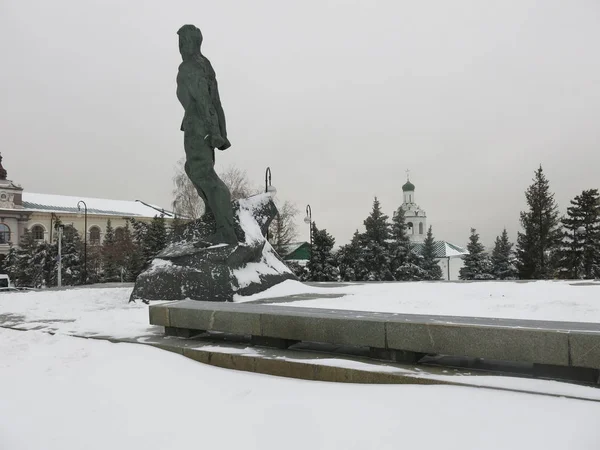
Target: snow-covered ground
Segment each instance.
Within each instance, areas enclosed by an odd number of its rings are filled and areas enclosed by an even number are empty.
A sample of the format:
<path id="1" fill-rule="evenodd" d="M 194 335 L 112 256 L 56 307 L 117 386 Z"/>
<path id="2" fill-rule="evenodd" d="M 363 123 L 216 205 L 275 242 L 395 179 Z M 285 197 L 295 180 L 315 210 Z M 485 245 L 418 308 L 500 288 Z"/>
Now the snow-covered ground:
<path id="1" fill-rule="evenodd" d="M 218 449 L 390 449 L 405 448 L 462 450 L 527 449 L 562 450 L 566 449 L 597 450 L 600 444 L 600 430 L 597 425 L 600 412 L 600 403 L 594 402 L 460 387 L 401 385 L 361 385 L 312 382 L 231 371 L 197 363 L 181 356 L 150 347 L 132 344 L 118 344 L 31 331 L 23 332 L 0 329 L 0 448 L 10 450 L 71 450 L 211 448 Z"/>
<path id="2" fill-rule="evenodd" d="M 325 294 L 330 295 L 308 300 L 285 301 L 285 305 L 290 306 L 416 314 L 423 314 L 477 317 L 487 317 L 578 322 L 600 322 L 600 282 L 556 281 L 512 282 L 479 282 L 459 283 L 437 282 L 377 283 L 358 283 L 336 287 L 330 287 L 326 284 L 312 286 L 293 281 L 287 281 L 264 292 L 248 297 L 236 297 L 235 301 L 243 302 L 303 294 L 310 294 L 315 297 Z"/>
<path id="3" fill-rule="evenodd" d="M 148 306 L 140 302 L 128 303 L 132 288 L 80 288 L 76 289 L 39 291 L 13 293 L 0 293 L 0 325 L 9 326 L 17 326 L 22 329 L 40 329 L 64 334 L 86 336 L 108 336 L 116 338 L 133 338 L 155 334 L 162 334 L 162 328 L 149 325 Z"/>
<path id="4" fill-rule="evenodd" d="M 293 301 L 275 300 L 289 306 L 405 313 L 507 318 L 586 322 L 600 322 L 600 282 L 563 282 L 543 281 L 522 283 L 508 282 L 449 283 L 391 283 L 353 284 L 335 287 L 325 285 L 311 286 L 292 281 L 287 281 L 262 293 L 249 297 L 236 297 L 236 301 L 263 300 L 305 294 L 315 297 L 326 295 L 320 298 Z M 40 291 L 16 293 L 0 293 L 0 325 L 43 330 L 64 334 L 86 336 L 108 336 L 116 338 L 137 338 L 153 335 L 162 335 L 162 328 L 149 325 L 147 306 L 140 302 L 128 303 L 132 288 L 115 287 Z"/>

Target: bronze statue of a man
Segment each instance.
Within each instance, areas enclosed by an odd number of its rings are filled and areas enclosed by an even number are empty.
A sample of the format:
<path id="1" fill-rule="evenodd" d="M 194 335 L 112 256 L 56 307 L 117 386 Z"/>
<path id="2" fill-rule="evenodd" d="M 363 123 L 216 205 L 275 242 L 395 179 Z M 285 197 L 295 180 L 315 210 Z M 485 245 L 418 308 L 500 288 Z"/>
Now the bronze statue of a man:
<path id="1" fill-rule="evenodd" d="M 206 246 L 222 243 L 234 245 L 238 242 L 233 226 L 233 215 L 230 192 L 215 171 L 215 149 L 224 150 L 231 146 L 227 136 L 224 112 L 220 101 L 215 73 L 209 60 L 201 54 L 202 35 L 200 30 L 193 25 L 185 25 L 179 29 L 179 48 L 183 61 L 180 65 L 177 77 L 177 96 L 185 111 L 181 129 L 184 133 L 184 144 L 186 156 L 185 170 L 205 205 L 206 213 L 215 215 L 216 232 L 203 241 L 199 246 Z"/>

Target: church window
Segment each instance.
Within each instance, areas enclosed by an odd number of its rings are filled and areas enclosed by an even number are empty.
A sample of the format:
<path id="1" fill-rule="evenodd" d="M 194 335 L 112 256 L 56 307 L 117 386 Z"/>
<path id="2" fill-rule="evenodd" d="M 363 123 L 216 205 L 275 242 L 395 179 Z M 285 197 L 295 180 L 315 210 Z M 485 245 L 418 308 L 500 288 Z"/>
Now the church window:
<path id="1" fill-rule="evenodd" d="M 0 244 L 6 244 L 10 242 L 11 234 L 10 228 L 5 224 L 1 223 L 3 224 L 0 224 Z"/>
<path id="2" fill-rule="evenodd" d="M 423 223 L 420 223 L 419 226 L 419 234 L 424 234 L 424 227 Z"/>
<path id="3" fill-rule="evenodd" d="M 39 225 L 34 225 L 31 230 L 34 240 L 39 241 L 43 241 L 44 239 L 45 234 L 45 230 L 43 226 Z"/>
<path id="4" fill-rule="evenodd" d="M 414 234 L 413 222 L 412 224 L 412 222 L 408 222 L 407 225 L 407 227 L 410 233 L 413 234 Z"/>
<path id="5" fill-rule="evenodd" d="M 117 241 L 121 241 L 124 240 L 125 236 L 125 232 L 124 228 L 120 227 L 115 230 L 115 238 Z"/>
<path id="6" fill-rule="evenodd" d="M 89 234 L 90 242 L 93 245 L 98 245 L 100 244 L 100 240 L 101 232 L 99 227 L 95 226 L 90 228 Z"/>

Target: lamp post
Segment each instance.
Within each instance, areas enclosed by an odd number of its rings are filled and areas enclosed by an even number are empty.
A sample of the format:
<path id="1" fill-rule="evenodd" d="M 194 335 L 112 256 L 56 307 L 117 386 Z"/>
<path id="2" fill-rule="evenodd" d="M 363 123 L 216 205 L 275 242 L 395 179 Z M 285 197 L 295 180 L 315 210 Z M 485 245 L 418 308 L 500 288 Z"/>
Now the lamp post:
<path id="1" fill-rule="evenodd" d="M 58 264 L 57 273 L 57 286 L 60 287 L 62 286 L 62 238 L 64 226 L 60 225 L 57 230 L 58 234 L 58 253 L 57 260 Z"/>
<path id="2" fill-rule="evenodd" d="M 271 184 L 272 175 L 270 167 L 267 167 L 265 174 L 265 193 L 269 193 L 272 195 L 270 196 L 275 196 L 277 191 L 275 187 Z M 269 230 L 267 227 L 266 238 L 268 242 L 269 240 Z"/>
<path id="3" fill-rule="evenodd" d="M 87 204 L 82 200 L 80 200 L 77 205 L 79 213 L 81 213 L 81 206 L 83 203 L 84 209 L 84 271 L 83 284 L 87 284 L 87 232 L 88 234 L 87 227 L 87 219 L 88 211 Z"/>
<path id="4" fill-rule="evenodd" d="M 307 214 L 304 220 L 305 223 L 309 225 L 310 244 L 310 248 L 311 254 L 312 255 L 313 240 L 312 233 L 312 210 L 310 205 L 306 205 L 306 214 Z"/>

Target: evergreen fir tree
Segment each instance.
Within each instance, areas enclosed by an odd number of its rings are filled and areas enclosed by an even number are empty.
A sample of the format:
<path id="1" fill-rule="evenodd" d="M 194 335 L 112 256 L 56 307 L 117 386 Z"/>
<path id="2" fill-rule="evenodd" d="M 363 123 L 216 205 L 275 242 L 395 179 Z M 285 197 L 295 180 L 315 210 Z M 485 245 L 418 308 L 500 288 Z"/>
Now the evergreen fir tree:
<path id="1" fill-rule="evenodd" d="M 3 264 L 4 270 L 8 275 L 14 285 L 18 286 L 17 276 L 18 272 L 18 261 L 17 248 L 11 243 L 9 246 L 9 250 Z"/>
<path id="2" fill-rule="evenodd" d="M 77 285 L 81 284 L 83 276 L 83 268 L 84 264 L 83 259 L 83 244 L 80 236 L 76 229 L 71 225 L 65 225 L 63 230 L 62 247 L 62 281 L 64 285 Z"/>
<path id="3" fill-rule="evenodd" d="M 428 230 L 421 254 L 422 258 L 420 262 L 421 268 L 425 271 L 427 280 L 438 280 L 442 278 L 442 270 L 436 260 L 435 251 L 435 242 L 432 231 L 431 225 Z"/>
<path id="4" fill-rule="evenodd" d="M 180 242 L 183 238 L 186 222 L 179 217 L 180 216 L 175 215 L 170 227 L 169 233 L 170 241 L 173 242 Z"/>
<path id="5" fill-rule="evenodd" d="M 102 266 L 103 278 L 105 282 L 115 282 L 120 280 L 119 261 L 120 248 L 118 246 L 116 241 L 115 232 L 110 219 L 107 222 L 105 234 L 102 249 Z"/>
<path id="6" fill-rule="evenodd" d="M 512 280 L 516 279 L 518 274 L 514 262 L 512 251 L 513 244 L 509 242 L 508 234 L 506 229 L 504 229 L 501 236 L 497 236 L 491 258 L 492 268 L 492 273 L 494 278 L 502 280 Z"/>
<path id="7" fill-rule="evenodd" d="M 410 240 L 406 230 L 405 215 L 404 211 L 400 206 L 393 215 L 392 220 L 391 232 L 390 253 L 391 258 L 390 269 L 393 275 L 396 280 L 404 280 L 405 278 L 399 274 L 400 268 L 407 264 L 411 252 L 410 247 Z M 402 273 L 404 274 L 406 268 L 403 268 Z"/>
<path id="8" fill-rule="evenodd" d="M 597 189 L 585 190 L 571 201 L 571 206 L 567 208 L 567 216 L 562 221 L 564 227 L 563 240 L 563 246 L 561 252 L 559 266 L 559 274 L 562 278 L 583 279 L 592 279 L 600 276 L 600 195 Z"/>
<path id="9" fill-rule="evenodd" d="M 133 227 L 133 233 L 135 240 L 139 246 L 145 262 L 145 266 L 149 265 L 159 252 L 165 248 L 168 242 L 168 235 L 165 220 L 163 216 L 155 216 L 150 223 L 141 222 L 134 219 L 130 221 Z"/>
<path id="10" fill-rule="evenodd" d="M 307 267 L 309 273 L 310 281 L 317 281 L 322 282 L 338 280 L 339 273 L 332 250 L 336 240 L 324 229 L 319 231 L 314 221 L 311 226 L 311 230 L 313 243 L 309 260 Z"/>
<path id="11" fill-rule="evenodd" d="M 459 272 L 459 278 L 462 280 L 480 280 L 493 279 L 493 275 L 489 272 L 491 268 L 488 263 L 488 258 L 484 250 L 484 246 L 479 241 L 479 235 L 474 228 L 471 228 L 470 242 L 467 247 L 469 254 L 465 255 L 463 259 L 464 263 Z"/>
<path id="12" fill-rule="evenodd" d="M 310 277 L 306 265 L 302 265 L 295 261 L 285 261 L 286 264 L 291 271 L 302 281 L 308 281 Z"/>
<path id="13" fill-rule="evenodd" d="M 119 244 L 124 256 L 123 260 L 124 276 L 124 281 L 129 282 L 134 282 L 139 274 L 143 271 L 146 264 L 146 258 L 142 249 L 142 243 L 145 236 L 145 231 L 147 231 L 147 224 L 132 220 L 134 228 L 133 234 L 127 222 L 125 227 L 122 240 Z M 138 226 L 136 231 L 136 223 L 144 226 Z"/>
<path id="14" fill-rule="evenodd" d="M 343 281 L 359 281 L 364 279 L 364 273 L 359 270 L 357 272 L 357 267 L 364 267 L 364 252 L 362 251 L 360 234 L 357 229 L 350 243 L 341 247 L 336 254 L 336 258 L 340 274 L 340 279 Z"/>
<path id="15" fill-rule="evenodd" d="M 56 277 L 57 273 L 57 245 L 45 242 L 37 244 L 32 263 L 36 269 L 34 287 L 48 287 L 55 286 L 57 283 Z"/>
<path id="16" fill-rule="evenodd" d="M 520 219 L 524 232 L 519 232 L 517 242 L 517 266 L 520 278 L 525 279 L 545 279 L 552 278 L 554 274 L 553 259 L 555 252 L 559 249 L 562 235 L 560 228 L 558 208 L 554 199 L 554 195 L 550 192 L 549 183 L 544 174 L 541 165 L 536 172 L 533 181 L 525 193 L 529 210 L 521 212 Z"/>
<path id="17" fill-rule="evenodd" d="M 16 262 L 15 285 L 26 287 L 36 287 L 41 280 L 41 271 L 38 267 L 34 266 L 34 259 L 36 251 L 37 243 L 34 238 L 32 233 L 26 228 L 25 232 L 21 239 L 19 247 L 17 250 L 16 255 L 17 262 Z"/>
<path id="18" fill-rule="evenodd" d="M 357 269 L 364 274 L 364 280 L 371 281 L 393 281 L 394 278 L 390 270 L 391 260 L 390 246 L 391 232 L 391 228 L 388 216 L 383 214 L 378 199 L 375 197 L 371 214 L 365 219 L 364 223 L 366 230 L 360 237 L 362 251 L 364 252 L 364 260 L 357 264 Z"/>
<path id="19" fill-rule="evenodd" d="M 394 214 L 392 220 L 390 249 L 391 259 L 390 268 L 395 280 L 402 281 L 415 281 L 429 279 L 428 273 L 420 267 L 422 261 L 422 257 L 411 249 L 411 243 L 407 231 L 405 220 L 405 211 L 400 207 Z"/>

